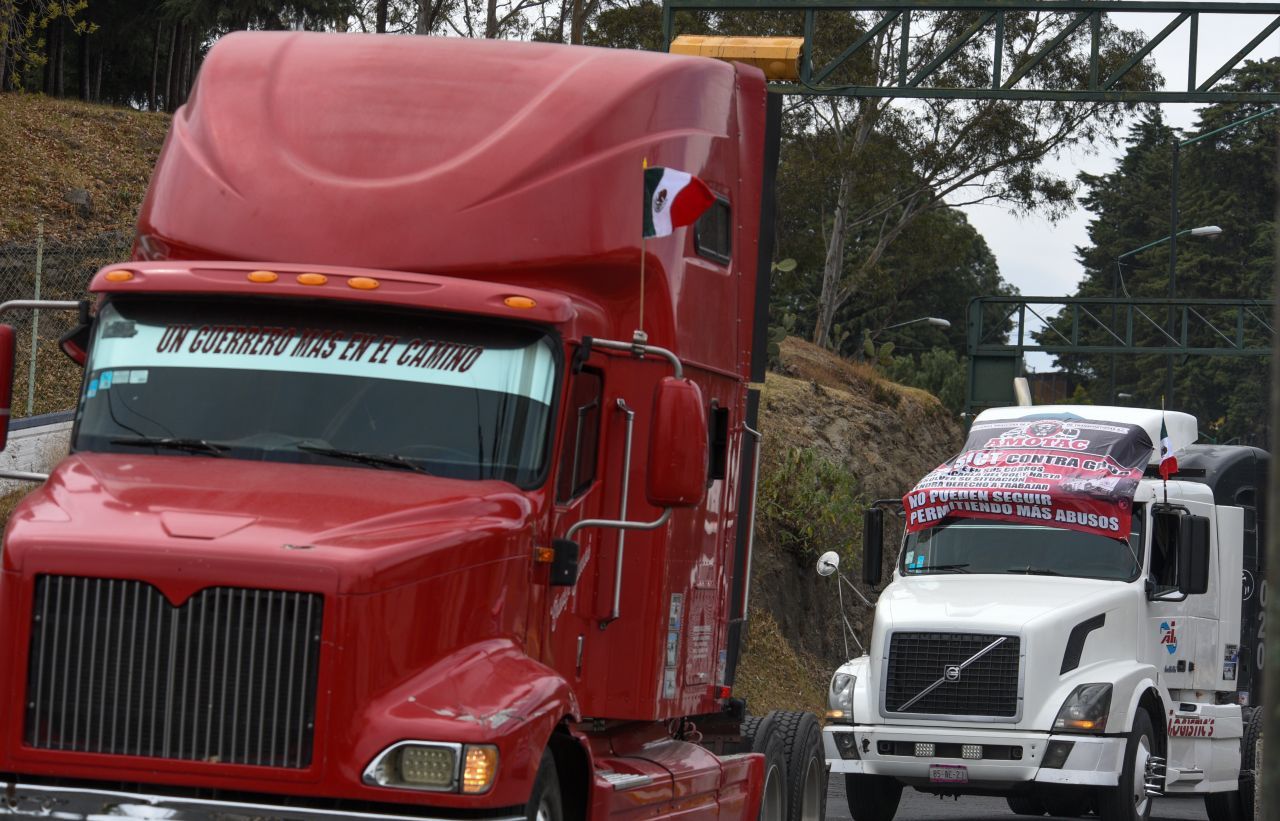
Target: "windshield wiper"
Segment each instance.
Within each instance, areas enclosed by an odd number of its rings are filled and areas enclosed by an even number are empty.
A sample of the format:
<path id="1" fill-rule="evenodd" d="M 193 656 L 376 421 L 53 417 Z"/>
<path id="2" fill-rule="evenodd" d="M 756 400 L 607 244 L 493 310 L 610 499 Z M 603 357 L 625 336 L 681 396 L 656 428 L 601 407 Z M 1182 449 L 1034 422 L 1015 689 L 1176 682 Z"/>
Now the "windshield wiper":
<path id="1" fill-rule="evenodd" d="M 411 460 L 392 454 L 381 454 L 350 450 L 305 443 L 300 443 L 294 446 L 299 450 L 339 459 L 343 459 L 375 467 L 391 468 L 412 471 L 426 475 L 432 475 L 429 471 Z"/>
<path id="2" fill-rule="evenodd" d="M 1064 574 L 1048 568 L 1037 568 L 1029 566 L 1010 568 L 1005 572 L 1010 573 L 1020 573 L 1030 575 L 1059 576 Z"/>
<path id="3" fill-rule="evenodd" d="M 915 572 L 926 571 L 945 572 L 968 573 L 969 563 L 954 563 L 950 564 L 932 564 L 916 565 L 908 568 L 909 571 Z"/>
<path id="4" fill-rule="evenodd" d="M 184 451 L 192 453 L 199 453 L 212 456 L 223 457 L 231 447 L 197 438 L 141 436 L 134 437 L 117 437 L 109 440 L 111 444 L 142 447 L 151 447 Z"/>

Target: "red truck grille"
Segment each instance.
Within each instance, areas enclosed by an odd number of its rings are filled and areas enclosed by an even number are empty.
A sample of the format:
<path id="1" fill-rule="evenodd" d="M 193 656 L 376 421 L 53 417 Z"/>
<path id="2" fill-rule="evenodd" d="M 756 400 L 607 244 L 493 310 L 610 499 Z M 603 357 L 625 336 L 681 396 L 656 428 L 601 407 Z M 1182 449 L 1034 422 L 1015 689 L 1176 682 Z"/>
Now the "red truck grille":
<path id="1" fill-rule="evenodd" d="M 45 749 L 295 768 L 309 767 L 312 756 L 316 685 L 323 599 L 318 594 L 235 588 L 210 588 L 199 592 L 180 607 L 172 607 L 160 591 L 145 582 L 41 575 L 36 581 L 26 701 L 25 744 Z"/>

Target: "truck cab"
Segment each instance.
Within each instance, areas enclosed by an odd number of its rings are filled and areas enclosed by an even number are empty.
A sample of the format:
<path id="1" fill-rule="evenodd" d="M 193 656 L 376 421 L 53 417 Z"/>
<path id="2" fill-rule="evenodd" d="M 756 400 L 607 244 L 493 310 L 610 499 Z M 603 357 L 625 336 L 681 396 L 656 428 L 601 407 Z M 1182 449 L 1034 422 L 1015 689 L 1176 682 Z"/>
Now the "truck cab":
<path id="1" fill-rule="evenodd" d="M 1256 656 L 1262 639 L 1251 622 L 1242 626 L 1243 604 L 1258 599 L 1258 510 L 1268 455 L 1254 448 L 1195 445 L 1196 420 L 1185 414 L 1126 408 L 1045 407 L 994 408 L 974 422 L 1083 418 L 1144 428 L 1151 442 L 1159 442 L 1163 423 L 1177 448 L 1178 471 L 1166 482 L 1156 473 L 1160 460 L 1155 448 L 1125 505 L 1131 504 L 1127 534 L 1111 536 L 1067 528 L 1043 488 L 1017 487 L 964 503 L 977 517 L 951 515 L 903 537 L 891 581 L 879 595 L 867 654 L 842 666 L 832 678 L 825 744 L 832 771 L 845 773 L 853 816 L 860 821 L 891 819 L 903 786 L 942 795 L 991 794 L 1006 796 L 1016 813 L 1075 816 L 1093 809 L 1109 821 L 1131 821 L 1149 816 L 1152 796 L 1206 796 L 1214 820 L 1239 816 L 1242 739 L 1258 695 Z M 869 527 L 863 581 L 879 582 L 878 526 Z M 1073 492 L 1101 492 L 1101 487 L 1067 478 Z"/>
<path id="2" fill-rule="evenodd" d="M 57 817 L 567 819 L 695 814 L 730 819 L 787 817 L 789 751 L 815 782 L 823 768 L 816 716 L 743 725 L 743 707 L 732 691 L 745 617 L 758 434 L 754 429 L 768 281 L 766 120 L 770 109 L 763 73 L 749 66 L 684 56 L 524 43 L 278 32 L 229 34 L 211 48 L 189 102 L 176 113 L 139 217 L 134 257 L 98 272 L 65 349 L 86 368 L 68 457 L 14 511 L 3 538 L 0 607 L 0 816 Z M 660 239 L 642 240 L 645 164 L 694 173 L 716 194 L 703 218 Z"/>

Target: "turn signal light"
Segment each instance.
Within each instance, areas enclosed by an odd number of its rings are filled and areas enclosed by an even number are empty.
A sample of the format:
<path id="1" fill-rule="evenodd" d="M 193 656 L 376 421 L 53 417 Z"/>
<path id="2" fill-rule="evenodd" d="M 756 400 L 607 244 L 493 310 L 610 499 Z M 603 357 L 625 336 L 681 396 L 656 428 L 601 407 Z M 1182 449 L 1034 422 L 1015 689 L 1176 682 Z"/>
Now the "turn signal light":
<path id="1" fill-rule="evenodd" d="M 462 781 L 462 789 L 463 793 L 476 794 L 487 792 L 492 784 L 496 773 L 498 756 L 497 748 L 490 745 L 468 745 L 466 749 Z"/>
<path id="2" fill-rule="evenodd" d="M 506 306 L 512 308 L 525 310 L 534 308 L 537 304 L 535 300 L 526 296 L 513 295 L 506 297 L 503 301 Z"/>
<path id="3" fill-rule="evenodd" d="M 361 290 L 372 290 L 376 289 L 381 285 L 378 280 L 368 277 L 352 277 L 347 282 L 348 286 L 354 289 Z"/>
<path id="4" fill-rule="evenodd" d="M 534 550 L 534 557 L 535 563 L 550 564 L 554 562 L 555 556 L 555 550 L 551 547 L 536 547 Z"/>
<path id="5" fill-rule="evenodd" d="M 327 277 L 321 274 L 315 273 L 304 273 L 297 276 L 296 280 L 299 284 L 311 286 L 319 286 L 327 283 Z"/>
<path id="6" fill-rule="evenodd" d="M 114 270 L 106 273 L 104 277 L 108 282 L 124 282 L 132 280 L 135 276 L 132 271 L 124 270 Z"/>
<path id="7" fill-rule="evenodd" d="M 261 270 L 250 272 L 246 277 L 248 281 L 259 283 L 271 283 L 278 280 L 278 274 L 270 271 Z"/>

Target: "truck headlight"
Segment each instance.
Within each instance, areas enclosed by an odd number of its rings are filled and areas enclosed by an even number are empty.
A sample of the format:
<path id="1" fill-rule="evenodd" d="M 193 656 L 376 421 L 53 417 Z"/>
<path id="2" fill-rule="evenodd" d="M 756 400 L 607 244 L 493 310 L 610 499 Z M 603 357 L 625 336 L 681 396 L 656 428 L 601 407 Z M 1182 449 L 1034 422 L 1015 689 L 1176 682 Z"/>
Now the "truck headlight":
<path id="1" fill-rule="evenodd" d="M 363 775 L 364 782 L 369 785 L 440 792 L 461 792 L 475 794 L 487 792 L 495 778 L 498 761 L 498 751 L 494 745 L 464 745 L 453 743 L 408 741 L 394 744 L 382 751 L 366 769 Z"/>
<path id="2" fill-rule="evenodd" d="M 853 724 L 853 716 L 852 699 L 857 677 L 849 674 L 836 672 L 830 683 L 828 697 L 828 709 L 826 715 L 828 722 Z"/>
<path id="3" fill-rule="evenodd" d="M 1058 713 L 1053 725 L 1055 731 L 1097 733 L 1105 732 L 1112 694 L 1112 685 L 1107 682 L 1079 685 L 1066 699 Z"/>

